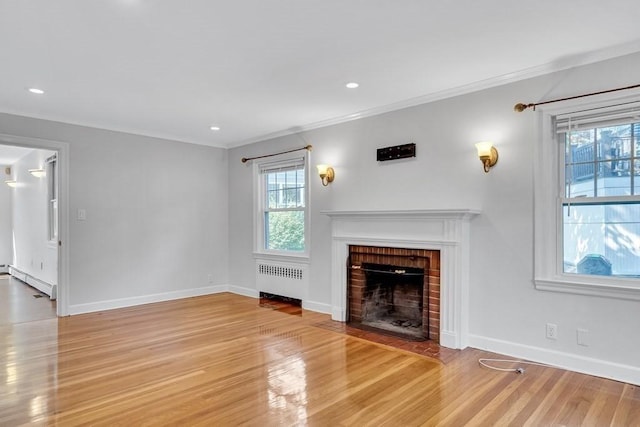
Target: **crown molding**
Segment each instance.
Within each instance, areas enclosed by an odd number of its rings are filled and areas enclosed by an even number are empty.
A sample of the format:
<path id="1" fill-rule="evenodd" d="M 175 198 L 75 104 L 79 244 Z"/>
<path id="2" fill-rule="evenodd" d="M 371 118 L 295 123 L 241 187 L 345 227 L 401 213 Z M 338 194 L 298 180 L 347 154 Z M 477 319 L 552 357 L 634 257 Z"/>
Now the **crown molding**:
<path id="1" fill-rule="evenodd" d="M 226 148 L 234 148 L 268 140 L 361 119 L 454 97 L 470 93 L 561 71 L 635 53 L 640 52 L 640 40 L 633 42 L 569 57 L 541 65 L 460 86 L 439 91 L 354 113 L 283 130 L 228 144 Z"/>

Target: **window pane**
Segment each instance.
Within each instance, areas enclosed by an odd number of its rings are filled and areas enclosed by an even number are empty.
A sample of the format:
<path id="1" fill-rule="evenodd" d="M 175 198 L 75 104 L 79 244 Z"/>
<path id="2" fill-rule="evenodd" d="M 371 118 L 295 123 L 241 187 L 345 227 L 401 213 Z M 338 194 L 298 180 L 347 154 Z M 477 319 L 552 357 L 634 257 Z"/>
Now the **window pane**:
<path id="1" fill-rule="evenodd" d="M 599 162 L 598 167 L 597 190 L 597 196 L 601 197 L 608 196 L 622 196 L 631 194 L 630 184 L 631 180 L 629 175 L 619 175 L 614 171 L 618 164 L 623 161 L 616 161 L 614 162 Z"/>
<path id="2" fill-rule="evenodd" d="M 614 126 L 597 129 L 598 153 L 598 160 L 606 160 L 631 157 L 631 147 L 630 143 L 631 125 Z"/>
<path id="3" fill-rule="evenodd" d="M 586 164 L 582 164 L 566 165 L 565 169 L 566 187 L 566 197 L 592 197 L 595 195 L 594 172 L 594 163 L 590 163 Z"/>
<path id="4" fill-rule="evenodd" d="M 304 251 L 305 242 L 304 241 L 304 211 L 281 211 L 279 212 L 265 212 L 265 249 L 274 250 L 299 251 Z"/>
<path id="5" fill-rule="evenodd" d="M 595 134 L 593 130 L 577 131 L 566 134 L 565 175 L 566 197 L 573 197 L 584 196 L 593 197 L 595 189 L 594 179 L 595 177 L 595 149 L 594 136 Z"/>
<path id="6" fill-rule="evenodd" d="M 266 176 L 266 202 L 268 209 L 286 209 L 304 207 L 304 169 L 268 173 Z"/>
<path id="7" fill-rule="evenodd" d="M 564 272 L 594 275 L 609 275 L 623 277 L 640 277 L 640 204 L 608 204 L 604 205 L 563 206 L 564 240 Z"/>

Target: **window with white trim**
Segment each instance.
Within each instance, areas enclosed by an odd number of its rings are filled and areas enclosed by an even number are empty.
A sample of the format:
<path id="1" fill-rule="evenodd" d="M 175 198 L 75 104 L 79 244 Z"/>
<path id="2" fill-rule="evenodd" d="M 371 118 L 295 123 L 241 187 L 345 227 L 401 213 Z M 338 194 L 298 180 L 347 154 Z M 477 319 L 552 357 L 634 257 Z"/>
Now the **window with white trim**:
<path id="1" fill-rule="evenodd" d="M 627 99 L 542 110 L 542 138 L 538 147 L 535 180 L 535 282 L 539 289 L 594 295 L 640 299 L 640 101 Z"/>
<path id="2" fill-rule="evenodd" d="M 257 252 L 299 256 L 308 254 L 308 222 L 307 155 L 299 155 L 292 158 L 281 158 L 277 161 L 265 162 L 256 164 L 258 173 L 257 212 Z"/>
<path id="3" fill-rule="evenodd" d="M 46 160 L 47 193 L 48 209 L 48 237 L 49 241 L 58 241 L 58 186 L 57 155 L 54 154 Z"/>
<path id="4" fill-rule="evenodd" d="M 564 160 L 562 173 L 565 186 L 564 193 L 561 199 L 562 213 L 563 273 L 640 278 L 640 108 L 618 108 L 613 111 L 591 111 L 556 117 L 556 129 Z"/>

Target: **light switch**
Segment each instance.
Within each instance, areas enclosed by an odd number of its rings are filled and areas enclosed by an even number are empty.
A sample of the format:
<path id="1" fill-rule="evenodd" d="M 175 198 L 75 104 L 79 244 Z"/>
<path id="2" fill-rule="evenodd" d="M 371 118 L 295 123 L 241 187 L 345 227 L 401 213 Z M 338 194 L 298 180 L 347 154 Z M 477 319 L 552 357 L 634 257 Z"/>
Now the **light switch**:
<path id="1" fill-rule="evenodd" d="M 77 219 L 81 221 L 83 221 L 87 219 L 86 209 L 78 209 L 77 212 Z"/>

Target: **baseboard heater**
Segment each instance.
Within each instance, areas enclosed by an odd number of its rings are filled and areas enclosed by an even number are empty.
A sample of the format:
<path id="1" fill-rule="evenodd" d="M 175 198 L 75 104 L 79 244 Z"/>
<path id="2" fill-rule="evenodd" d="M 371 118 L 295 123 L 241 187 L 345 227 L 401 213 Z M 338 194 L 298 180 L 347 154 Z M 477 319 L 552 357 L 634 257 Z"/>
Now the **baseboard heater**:
<path id="1" fill-rule="evenodd" d="M 308 286 L 308 264 L 291 262 L 285 262 L 261 259 L 256 259 L 256 287 L 258 292 L 267 293 L 300 300 L 305 300 Z"/>
<path id="2" fill-rule="evenodd" d="M 20 270 L 13 266 L 9 265 L 8 271 L 11 276 L 48 295 L 52 301 L 57 298 L 57 286 L 46 282 L 32 276 Z"/>

